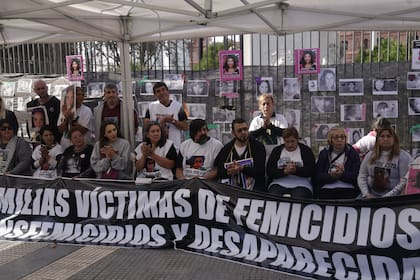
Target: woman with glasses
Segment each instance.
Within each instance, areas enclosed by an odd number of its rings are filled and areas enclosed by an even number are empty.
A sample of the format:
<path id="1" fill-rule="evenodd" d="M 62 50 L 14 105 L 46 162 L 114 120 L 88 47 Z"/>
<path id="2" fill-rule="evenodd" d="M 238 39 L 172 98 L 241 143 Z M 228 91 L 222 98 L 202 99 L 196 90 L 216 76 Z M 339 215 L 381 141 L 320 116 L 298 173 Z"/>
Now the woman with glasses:
<path id="1" fill-rule="evenodd" d="M 16 136 L 16 132 L 12 122 L 6 119 L 2 119 L 0 122 L 0 171 L 2 173 L 18 175 L 24 175 L 31 176 L 32 174 L 31 168 L 32 160 L 31 156 L 32 150 L 29 144 L 22 138 Z"/>
<path id="2" fill-rule="evenodd" d="M 344 128 L 338 127 L 332 127 L 327 134 L 327 139 L 329 145 L 320 152 L 316 165 L 313 180 L 318 197 L 322 199 L 349 199 L 357 197 L 359 194 L 359 190 L 357 186 L 357 180 L 360 164 L 360 159 L 358 153 L 353 149 L 351 145 L 347 144 L 347 137 Z"/>
<path id="3" fill-rule="evenodd" d="M 363 160 L 358 177 L 358 184 L 363 197 L 368 199 L 376 197 L 390 196 L 399 195 L 403 186 L 399 184 L 400 180 L 407 172 L 412 159 L 409 153 L 401 149 L 398 137 L 392 128 L 384 128 L 377 131 L 376 140 L 373 151 L 369 152 Z"/>

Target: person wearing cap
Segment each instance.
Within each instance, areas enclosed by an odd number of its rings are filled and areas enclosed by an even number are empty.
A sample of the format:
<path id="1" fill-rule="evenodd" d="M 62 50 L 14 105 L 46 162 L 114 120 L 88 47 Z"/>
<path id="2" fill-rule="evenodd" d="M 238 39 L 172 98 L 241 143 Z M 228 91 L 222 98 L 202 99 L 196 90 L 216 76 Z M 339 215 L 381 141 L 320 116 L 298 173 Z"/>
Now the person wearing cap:
<path id="1" fill-rule="evenodd" d="M 254 139 L 249 137 L 248 124 L 244 119 L 238 118 L 232 121 L 232 135 L 234 138 L 224 146 L 215 159 L 215 163 L 217 167 L 217 176 L 220 182 L 238 186 L 244 189 L 266 192 L 265 179 L 265 165 L 266 153 L 264 145 Z"/>
<path id="2" fill-rule="evenodd" d="M 187 115 L 182 104 L 176 101 L 170 99 L 170 94 L 167 85 L 163 82 L 158 82 L 154 84 L 153 89 L 154 95 L 157 100 L 150 103 L 143 120 L 144 127 L 148 122 L 152 121 L 159 122 L 167 131 L 168 137 L 174 144 L 177 149 L 179 149 L 181 142 L 182 136 L 182 132 L 188 130 Z"/>
<path id="3" fill-rule="evenodd" d="M 215 158 L 219 152 L 223 147 L 223 144 L 218 140 L 208 136 L 208 129 L 206 121 L 202 119 L 196 119 L 191 121 L 189 129 L 190 135 L 190 139 L 185 140 L 181 145 L 179 151 L 176 164 L 176 179 L 189 179 L 197 177 L 208 179 L 215 179 L 217 175 L 217 171 L 214 167 Z"/>
<path id="4" fill-rule="evenodd" d="M 0 167 L 2 173 L 18 175 L 32 176 L 31 164 L 32 166 L 32 150 L 30 146 L 23 138 L 16 136 L 16 132 L 12 122 L 10 120 L 2 119 L 0 122 Z"/>

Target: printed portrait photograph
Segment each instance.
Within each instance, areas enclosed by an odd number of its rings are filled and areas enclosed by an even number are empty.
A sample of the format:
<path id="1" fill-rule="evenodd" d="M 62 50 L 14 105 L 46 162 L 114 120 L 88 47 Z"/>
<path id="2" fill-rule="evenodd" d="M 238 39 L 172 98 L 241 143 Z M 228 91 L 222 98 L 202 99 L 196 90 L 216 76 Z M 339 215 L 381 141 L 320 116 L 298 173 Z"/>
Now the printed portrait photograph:
<path id="1" fill-rule="evenodd" d="M 68 80 L 73 81 L 79 81 L 84 79 L 83 68 L 83 59 L 82 55 L 69 55 L 71 56 L 66 56 L 66 62 L 67 76 Z"/>
<path id="2" fill-rule="evenodd" d="M 312 96 L 311 99 L 311 112 L 318 113 L 334 113 L 335 111 L 335 97 L 333 96 Z"/>
<path id="3" fill-rule="evenodd" d="M 32 79 L 19 79 L 17 83 L 17 87 L 16 92 L 23 93 L 31 93 L 32 91 Z"/>
<path id="4" fill-rule="evenodd" d="M 76 116 L 76 88 L 75 84 L 72 91 L 69 91 L 63 90 L 60 102 L 60 113 L 59 120 L 64 121 L 64 113 L 68 111 L 74 112 L 73 113 L 74 119 Z"/>
<path id="5" fill-rule="evenodd" d="M 339 82 L 339 95 L 342 96 L 360 96 L 364 94 L 364 86 L 363 79 L 340 79 Z"/>
<path id="6" fill-rule="evenodd" d="M 415 159 L 418 157 L 420 157 L 420 148 L 413 148 L 412 151 L 412 158 Z"/>
<path id="7" fill-rule="evenodd" d="M 218 107 L 213 107 L 212 110 L 212 114 L 213 122 L 216 123 L 222 123 L 229 122 L 228 115 L 228 111 L 227 109 L 223 109 Z"/>
<path id="8" fill-rule="evenodd" d="M 407 79 L 406 88 L 409 89 L 415 90 L 420 89 L 420 72 L 408 72 L 407 75 Z"/>
<path id="9" fill-rule="evenodd" d="M 16 97 L 16 111 L 26 111 L 26 104 L 31 101 L 31 97 L 27 96 L 28 97 Z"/>
<path id="10" fill-rule="evenodd" d="M 412 136 L 412 141 L 415 142 L 420 142 L 420 127 L 413 127 L 411 128 Z"/>
<path id="11" fill-rule="evenodd" d="M 191 119 L 206 119 L 206 104 L 204 103 L 186 103 L 188 108 L 189 115 L 188 118 Z"/>
<path id="12" fill-rule="evenodd" d="M 398 100 L 382 100 L 380 101 L 373 101 L 373 115 L 376 119 L 378 117 L 393 118 L 397 118 L 398 116 Z"/>
<path id="13" fill-rule="evenodd" d="M 222 140 L 221 137 L 221 131 L 220 124 L 208 124 L 208 136 L 212 138 L 216 139 L 220 141 Z"/>
<path id="14" fill-rule="evenodd" d="M 87 93 L 86 97 L 89 98 L 100 98 L 104 95 L 104 91 L 105 83 L 103 82 L 91 82 L 93 83 L 89 83 L 87 87 Z"/>
<path id="15" fill-rule="evenodd" d="M 381 79 L 377 78 L 379 79 L 373 79 L 372 82 L 372 94 L 375 95 L 397 95 L 398 91 L 398 80 L 396 79 Z"/>
<path id="16" fill-rule="evenodd" d="M 283 100 L 286 101 L 299 101 L 301 98 L 301 93 L 300 84 L 298 80 L 298 78 L 283 78 Z"/>
<path id="17" fill-rule="evenodd" d="M 296 49 L 294 53 L 295 57 L 295 71 L 296 75 L 303 74 L 319 73 L 319 48 L 314 48 L 310 49 Z"/>
<path id="18" fill-rule="evenodd" d="M 150 102 L 137 102 L 137 107 L 139 115 L 139 116 L 144 117 L 145 117 L 146 111 L 147 113 L 148 107 Z"/>
<path id="19" fill-rule="evenodd" d="M 5 104 L 5 108 L 11 111 L 14 111 L 14 104 L 15 98 L 13 97 L 7 97 L 3 98 L 3 100 Z"/>
<path id="20" fill-rule="evenodd" d="M 184 81 L 183 76 L 182 74 L 164 74 L 164 81 L 166 84 L 169 90 L 183 90 Z M 152 95 L 153 93 L 153 87 L 152 89 Z"/>
<path id="21" fill-rule="evenodd" d="M 0 93 L 2 97 L 12 97 L 16 94 L 15 93 L 16 82 L 12 82 L 7 81 L 3 82 L 2 81 L 0 88 Z"/>
<path id="22" fill-rule="evenodd" d="M 242 80 L 242 56 L 240 50 L 224 50 L 219 52 L 219 64 L 220 80 L 224 81 L 229 80 Z"/>
<path id="23" fill-rule="evenodd" d="M 238 98 L 239 96 L 237 83 L 239 82 L 235 81 L 223 81 L 219 80 L 219 91 L 220 97 L 233 98 Z"/>
<path id="24" fill-rule="evenodd" d="M 177 102 L 182 104 L 183 103 L 182 94 L 170 94 L 170 100 L 177 101 Z"/>
<path id="25" fill-rule="evenodd" d="M 232 134 L 227 132 L 223 133 L 222 134 L 221 138 L 222 137 L 221 141 L 223 145 L 225 145 L 231 141 L 232 139 Z"/>
<path id="26" fill-rule="evenodd" d="M 363 104 L 344 104 L 340 105 L 340 110 L 341 114 L 339 115 L 341 116 L 340 120 L 343 121 L 365 121 L 366 117 L 366 106 L 363 102 Z"/>
<path id="27" fill-rule="evenodd" d="M 334 68 L 321 68 L 318 77 L 318 91 L 336 91 L 336 69 Z"/>
<path id="28" fill-rule="evenodd" d="M 420 115 L 420 97 L 414 97 L 412 98 L 408 98 L 408 115 Z"/>
<path id="29" fill-rule="evenodd" d="M 153 91 L 153 87 L 156 82 L 159 82 L 159 80 L 146 80 L 142 81 L 140 89 L 140 95 L 154 95 Z"/>
<path id="30" fill-rule="evenodd" d="M 300 131 L 300 126 L 301 114 L 301 110 L 297 109 L 285 109 L 284 114 L 285 117 L 288 123 L 288 127 L 295 127 L 299 133 Z"/>
<path id="31" fill-rule="evenodd" d="M 53 84 L 49 86 L 49 94 L 58 98 L 59 99 L 61 99 L 62 94 L 63 90 L 69 86 L 68 84 L 57 84 L 53 85 Z"/>
<path id="32" fill-rule="evenodd" d="M 347 143 L 351 145 L 352 145 L 358 142 L 364 135 L 364 128 L 346 128 L 347 136 Z"/>
<path id="33" fill-rule="evenodd" d="M 308 83 L 308 88 L 309 92 L 314 92 L 318 91 L 318 81 L 316 80 L 309 80 Z"/>
<path id="34" fill-rule="evenodd" d="M 315 136 L 315 140 L 318 141 L 323 141 L 327 140 L 327 136 L 329 131 L 332 127 L 338 126 L 338 124 L 336 123 L 324 123 L 322 124 L 315 124 L 313 127 L 313 131 Z"/>
<path id="35" fill-rule="evenodd" d="M 196 97 L 206 97 L 208 96 L 209 88 L 209 82 L 206 80 L 189 80 L 187 83 L 187 96 Z"/>
<path id="36" fill-rule="evenodd" d="M 256 95 L 256 100 L 262 94 L 273 94 L 273 78 L 271 77 L 257 77 L 256 79 L 255 77 Z"/>

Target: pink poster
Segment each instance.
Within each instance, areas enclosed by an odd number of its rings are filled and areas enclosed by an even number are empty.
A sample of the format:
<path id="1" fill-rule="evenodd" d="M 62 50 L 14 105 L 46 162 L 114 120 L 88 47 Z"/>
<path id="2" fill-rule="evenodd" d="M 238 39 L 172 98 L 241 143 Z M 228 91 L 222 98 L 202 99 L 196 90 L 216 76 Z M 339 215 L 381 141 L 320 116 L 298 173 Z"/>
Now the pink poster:
<path id="1" fill-rule="evenodd" d="M 68 80 L 73 81 L 77 81 L 84 80 L 83 58 L 82 55 L 69 55 L 71 56 L 66 56 L 66 64 L 67 74 Z"/>
<path id="2" fill-rule="evenodd" d="M 220 79 L 221 81 L 238 80 L 242 80 L 243 76 L 242 67 L 242 55 L 240 50 L 227 50 L 225 51 L 219 51 L 219 61 Z"/>

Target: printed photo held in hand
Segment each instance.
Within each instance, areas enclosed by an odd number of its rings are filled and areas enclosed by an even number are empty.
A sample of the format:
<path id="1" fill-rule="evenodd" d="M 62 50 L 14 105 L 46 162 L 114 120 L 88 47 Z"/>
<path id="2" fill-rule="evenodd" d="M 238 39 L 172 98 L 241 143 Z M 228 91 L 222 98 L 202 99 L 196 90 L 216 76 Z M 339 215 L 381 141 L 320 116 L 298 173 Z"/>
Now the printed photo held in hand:
<path id="1" fill-rule="evenodd" d="M 297 49 L 294 51 L 295 61 L 294 60 L 295 68 L 295 74 L 297 75 L 304 74 L 319 73 L 320 70 L 319 65 L 320 65 L 319 54 L 320 51 L 319 48 L 315 48 L 311 49 Z"/>
<path id="2" fill-rule="evenodd" d="M 240 50 L 225 50 L 223 51 L 219 51 L 219 63 L 220 79 L 221 81 L 234 80 L 242 80 L 243 75 L 242 70 L 242 55 Z"/>
<path id="3" fill-rule="evenodd" d="M 68 80 L 73 81 L 77 81 L 84 80 L 84 79 L 83 59 L 82 55 L 69 55 L 71 56 L 66 56 L 66 62 L 67 76 Z"/>

